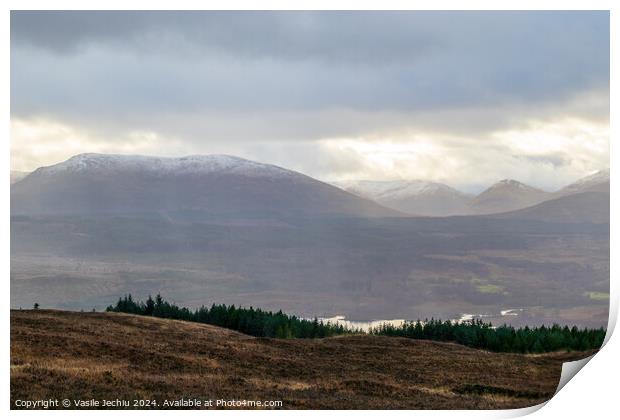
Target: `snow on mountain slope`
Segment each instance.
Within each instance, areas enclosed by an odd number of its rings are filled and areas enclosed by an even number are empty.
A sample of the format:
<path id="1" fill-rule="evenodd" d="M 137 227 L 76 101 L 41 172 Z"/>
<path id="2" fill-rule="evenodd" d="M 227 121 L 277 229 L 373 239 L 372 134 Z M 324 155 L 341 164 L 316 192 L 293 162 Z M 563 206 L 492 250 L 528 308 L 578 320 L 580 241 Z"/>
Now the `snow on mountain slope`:
<path id="1" fill-rule="evenodd" d="M 333 184 L 357 195 L 374 200 L 383 205 L 412 215 L 429 216 L 446 216 L 460 214 L 467 214 L 470 196 L 444 184 L 434 182 L 418 180 L 376 181 L 361 180 L 361 181 L 337 182 Z"/>
<path id="2" fill-rule="evenodd" d="M 600 170 L 591 175 L 584 177 L 554 193 L 556 197 L 585 192 L 610 192 L 610 169 L 603 169 L 605 170 Z"/>
<path id="3" fill-rule="evenodd" d="M 420 216 L 441 216 L 502 213 L 529 207 L 550 199 L 585 192 L 609 192 L 609 170 L 603 170 L 575 182 L 554 193 L 549 193 L 513 180 L 499 181 L 474 198 L 441 183 L 417 180 L 336 182 L 335 187 L 294 171 L 229 155 L 200 155 L 175 158 L 87 153 L 75 156 L 58 164 L 37 169 L 16 183 L 12 173 L 11 206 L 12 214 L 50 214 L 165 212 L 174 211 L 256 215 L 261 214 L 336 214 L 352 216 L 395 216 L 405 214 Z"/>
<path id="4" fill-rule="evenodd" d="M 509 212 L 530 207 L 549 200 L 568 195 L 586 192 L 605 192 L 609 193 L 610 175 L 609 169 L 605 169 L 583 178 L 553 193 L 547 192 L 512 179 L 504 179 L 494 184 L 475 197 L 463 193 L 447 185 L 433 182 L 417 180 L 413 181 L 398 180 L 394 181 L 357 181 L 335 182 L 333 184 L 345 190 L 360 196 L 372 199 L 385 206 L 413 215 L 426 216 L 481 215 Z M 565 203 L 573 203 L 570 201 L 560 201 L 556 206 Z"/>
<path id="5" fill-rule="evenodd" d="M 11 214 L 112 214 L 178 212 L 206 215 L 249 217 L 283 215 L 313 215 L 324 214 L 354 216 L 397 216 L 397 212 L 299 173 L 275 166 L 226 155 L 192 156 L 180 158 L 94 154 L 82 154 L 55 165 L 38 169 L 13 186 L 11 193 Z"/>
<path id="6" fill-rule="evenodd" d="M 366 198 L 375 199 L 375 200 L 379 198 L 383 195 L 392 191 L 401 189 L 407 186 L 407 181 L 377 181 L 362 180 L 358 181 L 352 181 L 332 182 L 332 184 L 338 187 L 350 192 Z"/>
<path id="7" fill-rule="evenodd" d="M 303 177 L 301 174 L 272 165 L 264 164 L 229 155 L 196 155 L 178 158 L 156 157 L 137 155 L 120 155 L 87 153 L 74 156 L 68 160 L 52 166 L 39 168 L 36 172 L 40 174 L 50 175 L 60 173 L 94 173 L 109 174 L 115 172 L 139 172 L 156 174 L 160 176 L 171 175 L 202 175 L 214 173 L 223 173 L 253 176 L 280 177 Z"/>

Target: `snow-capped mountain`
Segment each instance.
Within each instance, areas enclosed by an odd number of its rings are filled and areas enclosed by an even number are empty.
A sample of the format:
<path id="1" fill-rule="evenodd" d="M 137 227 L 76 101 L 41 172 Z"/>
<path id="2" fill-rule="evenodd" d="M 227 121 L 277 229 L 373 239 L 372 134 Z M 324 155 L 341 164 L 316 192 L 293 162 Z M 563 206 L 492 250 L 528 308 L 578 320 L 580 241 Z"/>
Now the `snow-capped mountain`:
<path id="1" fill-rule="evenodd" d="M 98 154 L 81 154 L 55 165 L 39 168 L 12 187 L 11 194 L 11 214 L 116 214 L 178 212 L 229 216 L 233 215 L 248 216 L 301 214 L 333 214 L 353 216 L 396 216 L 397 212 L 299 173 L 275 166 L 226 155 L 191 156 L 179 158 Z"/>
<path id="2" fill-rule="evenodd" d="M 562 196 L 585 192 L 605 192 L 609 193 L 610 189 L 610 169 L 603 169 L 605 170 L 600 170 L 591 175 L 584 177 L 554 193 L 557 196 Z"/>
<path id="3" fill-rule="evenodd" d="M 141 155 L 122 155 L 88 153 L 75 156 L 63 162 L 52 166 L 39 168 L 34 172 L 49 175 L 60 173 L 87 174 L 96 174 L 105 175 L 123 173 L 138 172 L 144 174 L 149 173 L 162 176 L 222 174 L 234 174 L 269 178 L 286 177 L 291 178 L 304 177 L 304 175 L 272 165 L 264 164 L 229 155 L 196 155 L 178 158 L 145 156 Z"/>
<path id="4" fill-rule="evenodd" d="M 472 214 L 488 214 L 506 212 L 535 205 L 547 199 L 551 198 L 551 194 L 542 190 L 535 188 L 514 180 L 508 179 L 504 179 L 494 184 L 474 198 L 470 204 Z"/>
<path id="5" fill-rule="evenodd" d="M 471 197 L 455 189 L 444 184 L 434 182 L 418 180 L 376 181 L 362 180 L 356 181 L 335 182 L 334 185 L 357 195 L 374 200 L 383 205 L 412 215 L 429 216 L 446 216 L 460 214 L 466 214 L 468 210 L 468 203 Z"/>
<path id="6" fill-rule="evenodd" d="M 609 193 L 610 179 L 609 169 L 605 169 L 583 178 L 553 193 L 547 192 L 512 179 L 504 179 L 494 184 L 476 196 L 467 195 L 445 184 L 421 180 L 373 181 L 369 180 L 357 181 L 332 182 L 337 186 L 356 195 L 374 200 L 383 205 L 411 215 L 428 216 L 475 215 L 486 215 L 510 212 L 534 206 L 544 202 L 569 195 L 591 192 Z M 585 208 L 583 196 L 580 200 L 562 200 L 549 206 L 556 209 L 563 204 L 570 206 L 565 210 L 570 213 L 578 202 L 580 210 Z M 528 213 L 528 217 L 541 212 Z M 598 203 L 601 197 L 596 197 Z"/>

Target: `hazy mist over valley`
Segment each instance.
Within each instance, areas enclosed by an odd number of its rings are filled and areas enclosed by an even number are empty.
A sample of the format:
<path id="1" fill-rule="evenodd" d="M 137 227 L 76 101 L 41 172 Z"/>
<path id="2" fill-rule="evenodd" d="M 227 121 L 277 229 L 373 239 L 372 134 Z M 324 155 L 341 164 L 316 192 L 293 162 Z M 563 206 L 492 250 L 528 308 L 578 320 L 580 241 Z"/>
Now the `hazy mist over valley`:
<path id="1" fill-rule="evenodd" d="M 551 194 L 513 181 L 501 181 L 474 197 L 467 196 L 469 215 L 449 217 L 418 217 L 380 200 L 376 202 L 287 169 L 230 156 L 196 156 L 180 158 L 86 154 L 35 171 L 11 186 L 11 217 L 12 307 L 29 307 L 34 300 L 45 306 L 70 309 L 102 309 L 119 295 L 145 296 L 157 290 L 182 305 L 198 306 L 208 301 L 286 311 L 308 317 L 342 315 L 350 319 L 458 319 L 464 314 L 474 314 L 489 320 L 516 324 L 567 323 L 597 327 L 606 323 L 609 267 L 609 171 L 598 172 Z M 475 206 L 486 201 L 505 212 L 474 215 Z M 518 315 L 500 316 L 503 310 L 518 308 Z"/>

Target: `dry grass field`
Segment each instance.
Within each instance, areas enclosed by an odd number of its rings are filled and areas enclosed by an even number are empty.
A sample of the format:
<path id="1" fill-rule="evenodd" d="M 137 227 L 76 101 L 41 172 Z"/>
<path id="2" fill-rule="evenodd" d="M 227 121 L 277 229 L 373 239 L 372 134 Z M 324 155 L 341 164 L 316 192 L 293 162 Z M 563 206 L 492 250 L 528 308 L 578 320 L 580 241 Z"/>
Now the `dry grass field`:
<path id="1" fill-rule="evenodd" d="M 559 381 L 562 363 L 590 355 L 581 353 L 557 353 L 541 355 L 498 354 L 472 349 L 454 344 L 375 336 L 350 336 L 322 339 L 259 339 L 214 326 L 114 313 L 67 312 L 46 310 L 30 311 L 11 312 L 11 402 L 14 409 L 16 400 L 58 399 L 83 400 L 143 399 L 156 400 L 159 408 L 168 400 L 196 398 L 203 400 L 280 400 L 284 409 L 483 409 L 527 407 L 548 400 L 553 394 Z"/>

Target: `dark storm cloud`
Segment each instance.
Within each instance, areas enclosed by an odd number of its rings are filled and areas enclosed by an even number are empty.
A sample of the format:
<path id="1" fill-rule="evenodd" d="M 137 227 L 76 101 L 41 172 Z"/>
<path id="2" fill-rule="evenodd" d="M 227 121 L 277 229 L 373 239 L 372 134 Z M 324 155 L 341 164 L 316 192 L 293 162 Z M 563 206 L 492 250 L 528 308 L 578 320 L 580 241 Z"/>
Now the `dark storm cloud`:
<path id="1" fill-rule="evenodd" d="M 369 110 L 406 110 L 505 105 L 560 100 L 583 90 L 608 87 L 609 76 L 609 34 L 607 13 L 561 12 L 499 12 L 491 13 L 417 12 L 349 13 L 309 12 L 15 12 L 12 16 L 13 108 L 16 113 L 26 113 L 37 106 L 99 111 L 108 106 L 119 112 L 154 112 L 171 108 L 180 111 L 219 109 L 315 109 L 334 107 Z"/>
<path id="2" fill-rule="evenodd" d="M 200 53 L 217 51 L 235 55 L 292 59 L 318 58 L 322 59 L 366 61 L 378 58 L 402 60 L 409 60 L 423 54 L 440 40 L 432 30 L 432 23 L 407 13 L 388 12 L 374 13 L 324 12 L 153 12 L 144 11 L 104 12 L 15 12 L 12 16 L 11 36 L 15 43 L 29 44 L 63 53 L 74 53 L 87 46 L 111 44 L 120 47 L 145 51 L 190 52 Z"/>

